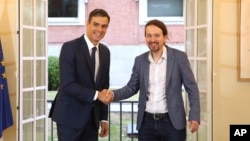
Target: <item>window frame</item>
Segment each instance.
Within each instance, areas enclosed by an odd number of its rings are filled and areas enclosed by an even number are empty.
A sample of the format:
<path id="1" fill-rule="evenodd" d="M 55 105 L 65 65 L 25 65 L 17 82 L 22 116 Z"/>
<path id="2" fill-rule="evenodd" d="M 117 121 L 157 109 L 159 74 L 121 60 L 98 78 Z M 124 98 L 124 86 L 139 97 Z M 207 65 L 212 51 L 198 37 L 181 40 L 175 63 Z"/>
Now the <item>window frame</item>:
<path id="1" fill-rule="evenodd" d="M 72 17 L 56 18 L 52 18 L 48 17 L 48 25 L 84 25 L 85 23 L 85 3 L 87 3 L 87 0 L 78 0 L 78 17 Z"/>
<path id="2" fill-rule="evenodd" d="M 184 25 L 184 0 L 183 3 L 183 16 L 181 17 L 148 17 L 147 14 L 148 8 L 146 7 L 148 7 L 147 3 L 148 5 L 148 0 L 139 0 L 139 25 L 144 25 L 148 22 L 147 21 L 154 19 L 157 19 L 162 21 L 166 24 L 171 25 Z"/>

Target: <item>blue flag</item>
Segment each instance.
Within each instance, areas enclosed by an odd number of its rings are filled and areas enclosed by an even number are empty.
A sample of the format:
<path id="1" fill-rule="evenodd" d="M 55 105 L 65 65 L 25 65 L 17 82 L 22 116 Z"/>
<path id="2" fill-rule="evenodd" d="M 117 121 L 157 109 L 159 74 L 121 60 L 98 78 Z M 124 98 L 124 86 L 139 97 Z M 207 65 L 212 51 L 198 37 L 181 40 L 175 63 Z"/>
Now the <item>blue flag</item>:
<path id="1" fill-rule="evenodd" d="M 12 125 L 13 125 L 13 119 L 11 109 L 9 97 L 7 82 L 6 77 L 5 67 L 3 54 L 2 50 L 1 39 L 0 42 L 0 139 L 4 130 Z"/>

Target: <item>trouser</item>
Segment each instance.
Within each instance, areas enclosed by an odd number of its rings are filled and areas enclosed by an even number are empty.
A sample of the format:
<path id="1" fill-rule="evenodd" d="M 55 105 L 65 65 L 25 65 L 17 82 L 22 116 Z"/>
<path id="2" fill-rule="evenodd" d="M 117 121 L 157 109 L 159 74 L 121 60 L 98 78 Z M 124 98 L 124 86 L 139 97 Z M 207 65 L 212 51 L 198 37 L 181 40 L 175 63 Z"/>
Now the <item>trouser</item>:
<path id="1" fill-rule="evenodd" d="M 139 141 L 185 141 L 186 139 L 186 128 L 185 128 L 181 130 L 176 130 L 173 126 L 171 122 L 167 113 L 162 116 L 158 117 L 155 117 L 154 115 L 147 113 L 143 114 L 145 115 L 143 120 L 141 128 L 139 129 L 138 136 Z"/>
<path id="2" fill-rule="evenodd" d="M 98 141 L 98 130 L 95 125 L 94 111 L 92 111 L 91 117 L 90 117 L 88 122 L 87 123 L 86 127 L 85 127 L 82 129 L 76 129 L 67 127 L 63 125 L 57 123 L 57 127 L 58 141 Z"/>

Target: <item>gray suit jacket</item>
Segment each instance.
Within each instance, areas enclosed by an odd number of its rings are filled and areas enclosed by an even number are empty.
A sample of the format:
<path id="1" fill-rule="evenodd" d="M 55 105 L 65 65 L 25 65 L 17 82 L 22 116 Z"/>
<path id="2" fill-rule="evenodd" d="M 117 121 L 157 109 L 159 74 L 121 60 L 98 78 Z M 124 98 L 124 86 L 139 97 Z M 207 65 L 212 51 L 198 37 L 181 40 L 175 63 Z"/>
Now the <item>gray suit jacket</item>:
<path id="1" fill-rule="evenodd" d="M 178 130 L 182 129 L 186 127 L 186 115 L 184 107 L 184 104 L 182 96 L 182 85 L 185 89 L 188 94 L 189 104 L 190 108 L 188 116 L 188 120 L 195 120 L 200 122 L 200 109 L 199 92 L 198 87 L 196 82 L 192 71 L 186 54 L 180 51 L 166 46 L 167 50 L 167 59 L 166 90 L 166 95 L 168 112 L 171 121 L 174 127 Z M 136 57 L 135 60 L 131 77 L 127 85 L 121 88 L 114 91 L 114 101 L 117 101 L 128 98 L 135 94 L 140 90 L 139 95 L 139 99 L 137 121 L 137 130 L 139 130 L 141 126 L 146 106 L 146 102 L 148 98 L 149 68 L 150 63 L 148 59 L 149 53 L 150 52 L 146 52 Z"/>

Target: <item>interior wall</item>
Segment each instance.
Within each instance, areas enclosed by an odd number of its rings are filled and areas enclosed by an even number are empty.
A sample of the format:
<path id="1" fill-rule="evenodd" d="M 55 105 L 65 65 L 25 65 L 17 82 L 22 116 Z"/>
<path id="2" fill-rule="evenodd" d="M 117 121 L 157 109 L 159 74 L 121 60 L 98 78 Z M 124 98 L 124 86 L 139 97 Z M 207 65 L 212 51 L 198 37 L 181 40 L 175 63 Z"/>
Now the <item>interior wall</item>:
<path id="1" fill-rule="evenodd" d="M 214 77 L 213 82 L 213 124 L 212 128 L 213 132 L 213 141 L 229 141 L 229 130 L 230 124 L 250 124 L 250 112 L 247 110 L 250 106 L 250 82 L 241 82 L 237 81 L 237 50 L 238 46 L 237 39 L 237 26 L 238 17 L 237 8 L 238 0 L 214 0 L 213 25 L 213 73 Z"/>
<path id="2" fill-rule="evenodd" d="M 250 112 L 247 110 L 250 105 L 250 82 L 241 82 L 237 81 L 237 22 L 238 18 L 237 11 L 237 0 L 214 0 L 213 27 L 213 69 L 214 73 L 213 82 L 213 127 L 212 125 L 213 133 L 213 141 L 225 141 L 229 140 L 229 124 L 250 124 Z M 17 28 L 18 30 L 17 4 L 17 0 L 0 0 L 0 34 L 6 66 L 6 70 L 11 104 L 14 121 L 14 125 L 4 131 L 3 137 L 1 141 L 7 140 L 12 141 L 16 140 L 17 124 L 18 119 L 16 115 L 17 99 L 17 83 L 18 81 L 16 75 L 18 55 L 18 43 Z"/>
<path id="3" fill-rule="evenodd" d="M 1 40 L 4 59 L 6 72 L 9 91 L 9 95 L 11 104 L 13 119 L 14 125 L 8 128 L 3 132 L 3 136 L 0 140 L 1 141 L 13 141 L 17 140 L 17 123 L 18 119 L 16 115 L 17 99 L 17 79 L 16 75 L 17 71 L 18 49 L 18 39 L 17 32 L 18 28 L 17 6 L 17 2 L 19 1 L 13 0 L 0 0 L 0 36 Z"/>

